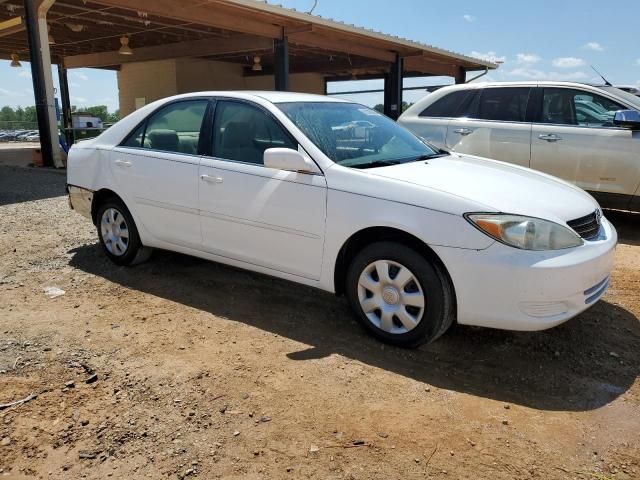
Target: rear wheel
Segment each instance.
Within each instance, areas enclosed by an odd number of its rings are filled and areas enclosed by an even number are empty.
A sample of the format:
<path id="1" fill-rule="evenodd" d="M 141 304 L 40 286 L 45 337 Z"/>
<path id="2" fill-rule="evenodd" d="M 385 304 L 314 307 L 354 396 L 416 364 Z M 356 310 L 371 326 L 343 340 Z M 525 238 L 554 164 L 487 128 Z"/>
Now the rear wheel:
<path id="1" fill-rule="evenodd" d="M 453 321 L 453 295 L 448 280 L 438 266 L 429 261 L 422 255 L 407 246 L 393 242 L 379 242 L 367 246 L 355 257 L 350 266 L 347 275 L 346 293 L 352 308 L 360 321 L 374 336 L 385 342 L 404 347 L 415 347 L 422 343 L 435 340 L 447 330 Z"/>
<path id="2" fill-rule="evenodd" d="M 96 225 L 99 239 L 105 253 L 116 265 L 129 265 L 142 262 L 150 256 L 152 250 L 142 245 L 135 223 L 129 211 L 122 201 L 116 198 L 109 198 L 98 207 L 96 214 Z"/>

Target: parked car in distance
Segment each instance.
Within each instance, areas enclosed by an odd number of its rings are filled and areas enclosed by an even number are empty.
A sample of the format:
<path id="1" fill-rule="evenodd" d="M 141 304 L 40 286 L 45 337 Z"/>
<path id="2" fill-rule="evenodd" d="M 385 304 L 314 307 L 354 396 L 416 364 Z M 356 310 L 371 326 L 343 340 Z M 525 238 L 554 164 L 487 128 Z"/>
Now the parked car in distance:
<path id="1" fill-rule="evenodd" d="M 640 119 L 632 121 L 631 116 L 638 116 L 640 111 L 640 98 L 614 87 L 562 82 L 506 82 L 502 83 L 475 83 L 451 86 L 440 89 L 424 98 L 405 111 L 398 122 L 438 147 L 450 149 L 456 152 L 490 158 L 529 167 L 567 180 L 590 192 L 604 207 L 640 211 Z M 617 111 L 627 111 L 624 123 L 615 118 Z"/>
<path id="2" fill-rule="evenodd" d="M 68 188 L 71 207 L 93 221 L 105 255 L 118 265 L 129 265 L 145 259 L 153 247 L 185 253 L 346 295 L 358 319 L 375 337 L 397 345 L 411 346 L 440 337 L 452 323 L 518 330 L 539 330 L 558 325 L 593 305 L 607 290 L 617 237 L 615 229 L 604 217 L 596 201 L 584 191 L 561 180 L 518 166 L 436 150 L 394 121 L 362 105 L 323 96 L 277 92 L 206 92 L 169 97 L 141 108 L 96 138 L 73 145 L 68 156 Z M 353 136 L 342 138 L 339 126 L 357 124 Z"/>

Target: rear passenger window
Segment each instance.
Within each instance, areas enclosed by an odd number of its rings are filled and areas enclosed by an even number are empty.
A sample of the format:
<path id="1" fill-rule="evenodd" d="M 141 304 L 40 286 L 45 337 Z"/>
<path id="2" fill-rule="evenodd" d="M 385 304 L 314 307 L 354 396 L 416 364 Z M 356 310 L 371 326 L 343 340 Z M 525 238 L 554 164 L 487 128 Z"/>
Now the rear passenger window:
<path id="1" fill-rule="evenodd" d="M 459 109 L 465 100 L 470 96 L 472 92 L 468 90 L 459 90 L 448 94 L 438 100 L 424 110 L 420 115 L 422 117 L 439 117 L 443 118 L 452 117 L 457 117 Z"/>
<path id="2" fill-rule="evenodd" d="M 160 110 L 151 116 L 144 125 L 130 135 L 122 146 L 128 146 L 175 153 L 197 154 L 201 127 L 208 104 L 208 100 L 195 100 L 191 101 L 183 101 L 170 104 Z"/>
<path id="3" fill-rule="evenodd" d="M 241 102 L 221 101 L 217 103 L 213 130 L 213 154 L 219 158 L 263 165 L 263 154 L 266 149 L 273 148 L 289 148 L 297 150 L 298 146 L 272 117 L 257 107 Z"/>
<path id="4" fill-rule="evenodd" d="M 512 87 L 508 88 L 490 88 L 484 89 L 480 97 L 477 116 L 479 119 L 488 120 L 518 122 L 524 122 L 526 119 L 526 113 L 528 101 L 531 89 L 527 87 Z"/>

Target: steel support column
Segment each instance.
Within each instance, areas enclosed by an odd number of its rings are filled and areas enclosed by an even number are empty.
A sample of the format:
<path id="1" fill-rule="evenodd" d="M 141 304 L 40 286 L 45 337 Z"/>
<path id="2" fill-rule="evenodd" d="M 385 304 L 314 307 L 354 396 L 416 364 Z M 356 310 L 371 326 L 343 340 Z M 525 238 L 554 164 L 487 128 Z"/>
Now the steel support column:
<path id="1" fill-rule="evenodd" d="M 63 167 L 59 145 L 57 119 L 55 109 L 53 78 L 51 68 L 51 60 L 48 39 L 48 30 L 46 18 L 47 12 L 55 0 L 25 0 L 26 25 L 29 44 L 30 59 L 39 132 L 44 165 L 48 166 Z"/>
<path id="2" fill-rule="evenodd" d="M 384 114 L 395 120 L 402 114 L 403 78 L 403 59 L 398 55 L 396 55 L 396 60 L 391 66 L 389 73 L 385 76 L 384 83 Z"/>
<path id="3" fill-rule="evenodd" d="M 463 67 L 458 67 L 456 72 L 455 79 L 455 83 L 458 84 L 462 84 L 466 82 L 466 72 Z"/>
<path id="4" fill-rule="evenodd" d="M 62 62 L 58 64 L 58 70 L 62 116 L 62 125 L 67 145 L 70 146 L 74 143 L 74 137 L 72 127 L 72 121 L 70 99 L 68 85 L 67 70 Z"/>
<path id="5" fill-rule="evenodd" d="M 274 71 L 275 91 L 289 91 L 289 53 L 288 38 L 284 36 L 280 39 L 274 40 Z"/>

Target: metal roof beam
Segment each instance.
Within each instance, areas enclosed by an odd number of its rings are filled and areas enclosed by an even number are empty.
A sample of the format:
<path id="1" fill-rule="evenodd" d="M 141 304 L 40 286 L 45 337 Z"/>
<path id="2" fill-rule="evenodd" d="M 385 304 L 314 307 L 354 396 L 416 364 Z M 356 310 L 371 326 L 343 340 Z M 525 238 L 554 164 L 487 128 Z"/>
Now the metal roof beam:
<path id="1" fill-rule="evenodd" d="M 215 39 L 207 39 L 136 48 L 134 44 L 130 45 L 133 49 L 133 55 L 122 55 L 117 51 L 95 53 L 65 57 L 63 62 L 67 68 L 91 67 L 102 67 L 127 63 L 186 57 L 199 57 L 235 53 L 233 54 L 251 53 L 263 50 L 271 50 L 273 46 L 273 40 L 261 37 L 241 35 L 234 37 Z"/>

